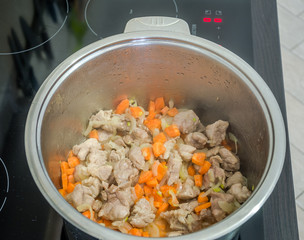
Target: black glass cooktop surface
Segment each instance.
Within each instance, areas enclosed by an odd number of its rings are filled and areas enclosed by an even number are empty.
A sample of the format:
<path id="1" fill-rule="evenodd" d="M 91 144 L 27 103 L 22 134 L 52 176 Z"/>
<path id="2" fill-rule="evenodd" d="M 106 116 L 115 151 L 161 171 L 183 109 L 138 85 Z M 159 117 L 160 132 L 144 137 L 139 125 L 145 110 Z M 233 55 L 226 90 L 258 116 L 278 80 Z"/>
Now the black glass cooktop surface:
<path id="1" fill-rule="evenodd" d="M 73 234 L 76 230 L 61 234 L 63 220 L 52 209 L 40 193 L 33 180 L 26 161 L 24 146 L 24 132 L 26 116 L 32 100 L 39 87 L 55 67 L 71 54 L 83 47 L 102 38 L 123 32 L 126 22 L 132 18 L 143 16 L 165 16 L 183 18 L 188 24 L 192 34 L 210 40 L 231 50 L 252 65 L 253 57 L 250 0 L 244 0 L 108 0 L 2 0 L 0 4 L 0 68 L 1 72 L 0 91 L 0 214 L 0 222 L 3 239 L 78 239 L 79 233 Z M 236 239 L 263 239 L 263 226 L 262 209 L 253 218 L 241 227 Z"/>

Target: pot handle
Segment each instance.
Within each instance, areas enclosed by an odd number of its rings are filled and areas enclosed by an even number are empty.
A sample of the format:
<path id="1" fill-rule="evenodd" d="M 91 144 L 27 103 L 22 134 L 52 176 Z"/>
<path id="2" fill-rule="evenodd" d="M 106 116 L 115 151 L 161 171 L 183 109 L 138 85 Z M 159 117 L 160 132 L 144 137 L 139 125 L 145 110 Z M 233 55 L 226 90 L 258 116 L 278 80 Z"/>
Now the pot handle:
<path id="1" fill-rule="evenodd" d="M 190 32 L 188 24 L 183 20 L 181 19 L 170 17 L 156 16 L 153 16 L 149 17 L 144 17 L 134 18 L 128 21 L 125 27 L 124 33 L 125 32 L 126 33 L 130 32 L 145 31 L 149 30 L 162 31 L 176 32 L 180 33 L 189 34 L 190 36 Z"/>

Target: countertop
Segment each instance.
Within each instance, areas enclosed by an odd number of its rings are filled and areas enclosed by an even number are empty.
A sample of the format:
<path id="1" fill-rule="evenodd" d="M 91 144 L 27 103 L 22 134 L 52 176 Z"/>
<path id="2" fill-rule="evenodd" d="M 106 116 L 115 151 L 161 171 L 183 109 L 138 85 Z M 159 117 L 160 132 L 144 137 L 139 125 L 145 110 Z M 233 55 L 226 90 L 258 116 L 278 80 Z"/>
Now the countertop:
<path id="1" fill-rule="evenodd" d="M 287 240 L 299 239 L 298 232 L 294 192 L 292 175 L 290 151 L 289 145 L 287 123 L 285 98 L 281 59 L 280 45 L 278 25 L 277 8 L 276 0 L 255 0 L 251 1 L 252 7 L 252 23 L 254 55 L 254 68 L 262 77 L 271 89 L 278 102 L 282 112 L 285 123 L 287 138 L 287 144 L 285 161 L 281 175 L 273 192 L 263 207 L 264 235 L 264 239 Z"/>

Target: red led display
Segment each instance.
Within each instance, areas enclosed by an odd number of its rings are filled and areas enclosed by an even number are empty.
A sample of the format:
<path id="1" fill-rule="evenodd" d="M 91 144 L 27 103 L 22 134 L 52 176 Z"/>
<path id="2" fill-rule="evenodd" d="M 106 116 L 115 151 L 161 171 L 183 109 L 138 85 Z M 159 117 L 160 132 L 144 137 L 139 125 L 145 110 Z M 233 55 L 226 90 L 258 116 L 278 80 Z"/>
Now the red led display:
<path id="1" fill-rule="evenodd" d="M 202 21 L 207 22 L 211 22 L 211 18 L 206 17 L 202 19 L 204 20 Z"/>
<path id="2" fill-rule="evenodd" d="M 223 22 L 222 21 L 222 19 L 220 18 L 214 18 L 214 22 L 219 23 Z"/>

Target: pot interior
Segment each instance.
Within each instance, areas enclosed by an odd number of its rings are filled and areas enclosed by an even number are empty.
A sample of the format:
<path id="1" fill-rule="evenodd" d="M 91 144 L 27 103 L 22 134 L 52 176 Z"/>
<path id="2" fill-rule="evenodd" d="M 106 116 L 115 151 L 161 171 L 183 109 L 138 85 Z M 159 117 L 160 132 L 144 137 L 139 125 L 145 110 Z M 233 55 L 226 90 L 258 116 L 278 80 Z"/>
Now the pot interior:
<path id="1" fill-rule="evenodd" d="M 265 169 L 269 152 L 269 132 L 263 109 L 255 95 L 244 81 L 245 78 L 254 87 L 254 83 L 228 62 L 205 49 L 188 43 L 175 41 L 168 39 L 148 39 L 150 40 L 127 41 L 121 42 L 95 50 L 70 64 L 66 71 L 55 80 L 52 88 L 49 92 L 48 101 L 43 117 L 41 132 L 41 152 L 46 170 L 55 186 L 60 189 L 60 161 L 66 159 L 69 150 L 84 139 L 83 133 L 91 115 L 101 109 L 114 109 L 119 101 L 127 97 L 135 97 L 140 105 L 146 108 L 149 100 L 163 95 L 167 103 L 172 98 L 178 108 L 192 108 L 200 118 L 203 124 L 207 125 L 220 119 L 229 121 L 230 126 L 228 131 L 233 133 L 239 141 L 238 153 L 241 160 L 241 171 L 248 179 L 248 187 L 258 186 Z"/>

